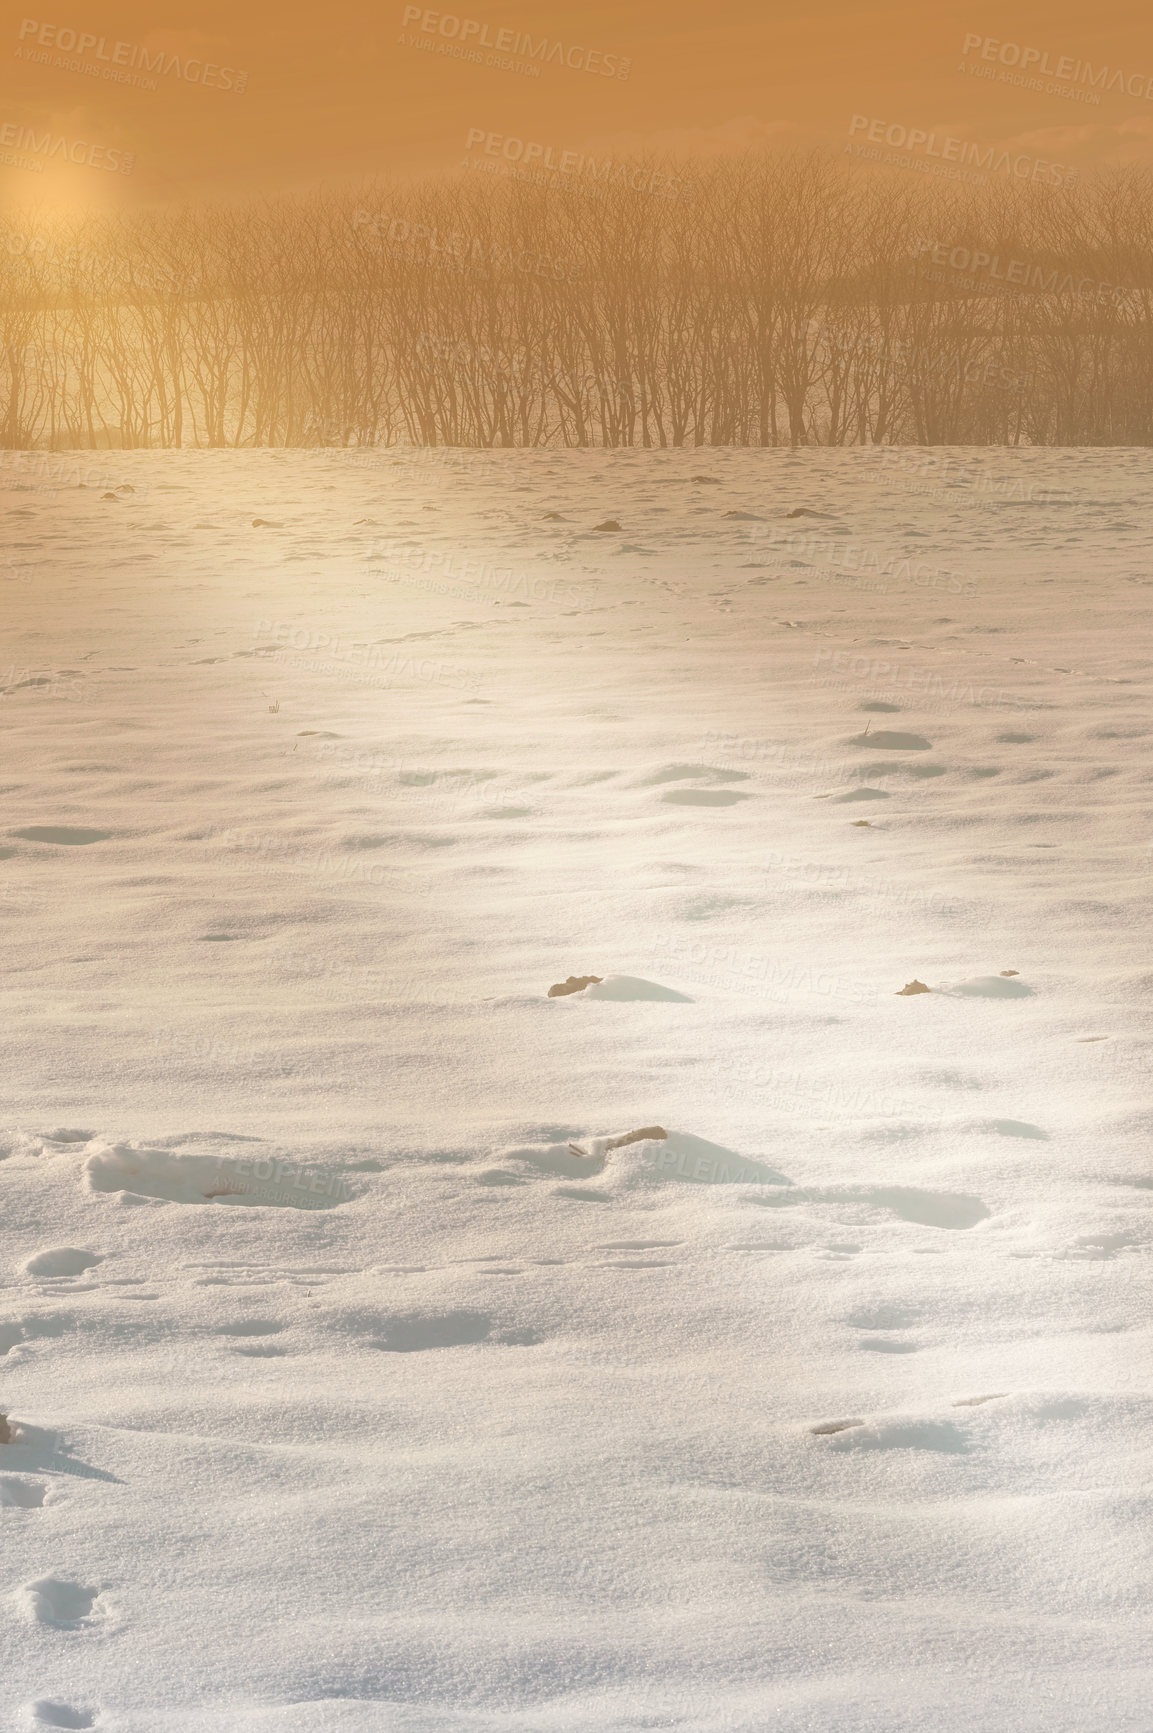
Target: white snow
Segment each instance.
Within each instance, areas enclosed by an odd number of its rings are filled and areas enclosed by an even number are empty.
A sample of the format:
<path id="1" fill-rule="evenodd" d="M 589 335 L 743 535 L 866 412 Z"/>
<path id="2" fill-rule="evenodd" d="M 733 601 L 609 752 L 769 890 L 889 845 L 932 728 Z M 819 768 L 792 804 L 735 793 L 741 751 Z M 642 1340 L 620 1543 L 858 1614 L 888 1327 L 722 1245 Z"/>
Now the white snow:
<path id="1" fill-rule="evenodd" d="M 1148 595 L 1153 459 L 1147 451 L 968 451 L 960 484 L 916 494 L 865 451 L 708 451 L 708 494 L 692 487 L 700 452 L 478 452 L 448 471 L 375 453 L 116 453 L 113 497 L 4 479 L 4 529 L 33 585 L 4 585 L 0 911 L 7 943 L 0 1259 L 0 1729 L 89 1726 L 108 1733 L 565 1733 L 675 1726 L 689 1733 L 1076 1733 L 1149 1729 L 1151 1350 Z M 805 506 L 854 547 L 854 571 L 773 552 L 750 531 Z M 601 975 L 581 993 L 548 999 L 550 983 Z M 605 1149 L 638 1127 L 670 1134 Z"/>

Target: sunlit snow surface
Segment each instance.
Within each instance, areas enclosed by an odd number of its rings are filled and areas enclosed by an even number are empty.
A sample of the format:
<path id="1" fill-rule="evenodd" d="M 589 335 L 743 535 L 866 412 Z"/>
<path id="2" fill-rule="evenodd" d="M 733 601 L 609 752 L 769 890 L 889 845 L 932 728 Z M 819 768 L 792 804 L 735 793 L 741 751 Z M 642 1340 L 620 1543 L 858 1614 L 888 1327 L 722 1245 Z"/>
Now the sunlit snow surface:
<path id="1" fill-rule="evenodd" d="M 694 1733 L 1148 1732 L 1152 1400 L 1150 1070 L 1152 454 L 1111 452 L 955 452 L 948 478 L 861 452 L 470 453 L 451 463 L 338 453 L 133 453 L 30 467 L 5 454 L 0 897 L 6 956 L 0 1187 L 0 1519 L 0 1727 L 87 1726 L 123 1733 L 607 1733 L 660 1726 Z M 643 1126 L 671 1134 L 597 1158 L 604 1141 Z M 548 999 L 569 975 L 605 977 L 606 987 Z"/>

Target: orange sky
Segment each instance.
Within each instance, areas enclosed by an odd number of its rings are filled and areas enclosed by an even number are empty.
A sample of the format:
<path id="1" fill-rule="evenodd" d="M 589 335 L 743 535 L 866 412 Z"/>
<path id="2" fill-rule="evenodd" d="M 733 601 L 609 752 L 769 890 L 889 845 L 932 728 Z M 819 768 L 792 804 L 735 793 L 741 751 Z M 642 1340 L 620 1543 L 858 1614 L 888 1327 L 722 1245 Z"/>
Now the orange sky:
<path id="1" fill-rule="evenodd" d="M 6 209 L 37 203 L 91 208 L 223 198 L 381 173 L 418 173 L 458 167 L 470 129 L 566 149 L 622 154 L 644 148 L 711 153 L 763 142 L 845 147 L 852 117 L 1019 150 L 1086 170 L 1099 163 L 1153 161 L 1153 37 L 1147 8 L 1131 3 L 1099 8 L 954 0 L 934 9 L 900 0 L 878 9 L 836 0 L 770 0 L 710 7 L 678 0 L 469 1 L 455 13 L 431 9 L 406 20 L 404 0 L 336 0 L 326 5 L 118 0 L 35 0 L 36 11 L 10 8 L 0 29 L 7 65 L 0 115 L 0 192 Z M 536 77 L 483 62 L 500 49 L 507 60 L 524 32 L 577 64 L 546 60 Z M 147 79 L 138 66 L 141 51 L 162 58 L 153 90 L 108 75 Z M 1028 75 L 1054 90 L 1015 86 L 1025 50 L 1035 53 Z M 1075 82 L 1086 61 L 1092 77 L 1106 66 L 1113 90 Z M 469 53 L 480 40 L 482 63 L 456 58 L 466 23 Z"/>

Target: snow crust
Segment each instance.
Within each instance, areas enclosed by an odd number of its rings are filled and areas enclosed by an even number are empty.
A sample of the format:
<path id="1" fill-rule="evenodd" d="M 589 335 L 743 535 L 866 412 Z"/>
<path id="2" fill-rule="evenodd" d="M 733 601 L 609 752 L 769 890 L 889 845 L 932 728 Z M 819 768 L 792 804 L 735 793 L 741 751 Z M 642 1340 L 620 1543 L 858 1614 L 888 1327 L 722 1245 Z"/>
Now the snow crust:
<path id="1" fill-rule="evenodd" d="M 957 484 L 915 492 L 867 451 L 475 453 L 127 453 L 114 458 L 128 492 L 44 491 L 5 477 L 4 798 L 0 890 L 7 959 L 0 1209 L 0 1725 L 169 1733 L 558 1733 L 673 1727 L 692 1733 L 1078 1733 L 1149 1728 L 1151 1380 L 1149 560 L 1153 456 L 1120 451 L 955 452 Z M 756 529 L 802 506 L 823 514 L 820 538 L 767 550 Z M 549 984 L 590 973 L 602 984 L 550 1001 Z M 608 1150 L 613 1137 L 654 1125 L 670 1134 Z"/>

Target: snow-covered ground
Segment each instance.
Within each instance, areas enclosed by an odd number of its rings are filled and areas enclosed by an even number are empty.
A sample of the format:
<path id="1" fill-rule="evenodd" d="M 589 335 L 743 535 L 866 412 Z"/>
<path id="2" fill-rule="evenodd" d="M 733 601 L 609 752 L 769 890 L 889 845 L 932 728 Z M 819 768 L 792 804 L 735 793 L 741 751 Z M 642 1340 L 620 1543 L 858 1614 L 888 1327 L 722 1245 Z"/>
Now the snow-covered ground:
<path id="1" fill-rule="evenodd" d="M 109 454 L 83 489 L 70 458 L 4 462 L 1 895 L 6 964 L 0 1199 L 0 1725 L 168 1733 L 610 1733 L 623 1729 L 1028 1733 L 1150 1728 L 1151 1351 L 1149 638 L 1153 453 L 1110 450 L 914 453 L 720 451 L 459 453 L 453 458 L 281 452 Z M 635 978 L 549 999 L 551 984 L 586 974 Z M 596 1141 L 647 1126 L 670 1133 L 599 1155 Z"/>

